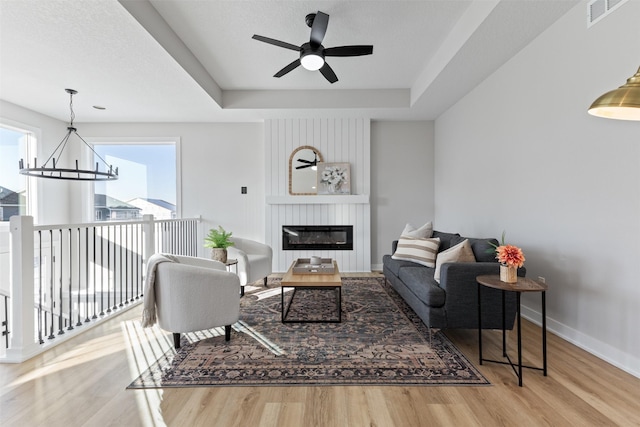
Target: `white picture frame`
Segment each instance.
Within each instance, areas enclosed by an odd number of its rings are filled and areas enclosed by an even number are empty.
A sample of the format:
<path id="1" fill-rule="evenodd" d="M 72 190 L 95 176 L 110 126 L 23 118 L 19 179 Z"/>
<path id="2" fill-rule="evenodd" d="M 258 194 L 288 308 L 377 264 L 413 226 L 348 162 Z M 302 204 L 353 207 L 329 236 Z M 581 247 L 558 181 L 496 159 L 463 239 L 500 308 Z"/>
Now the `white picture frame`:
<path id="1" fill-rule="evenodd" d="M 317 195 L 347 195 L 351 194 L 350 163 L 320 162 L 317 166 Z"/>

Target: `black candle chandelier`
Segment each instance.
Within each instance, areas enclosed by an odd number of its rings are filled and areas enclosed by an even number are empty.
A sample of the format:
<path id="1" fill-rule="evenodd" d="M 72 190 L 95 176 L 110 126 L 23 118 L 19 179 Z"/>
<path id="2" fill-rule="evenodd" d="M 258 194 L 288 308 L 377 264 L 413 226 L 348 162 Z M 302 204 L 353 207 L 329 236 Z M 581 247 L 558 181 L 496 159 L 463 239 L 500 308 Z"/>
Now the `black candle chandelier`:
<path id="1" fill-rule="evenodd" d="M 64 89 L 70 96 L 70 122 L 66 134 L 53 152 L 41 167 L 37 167 L 37 158 L 34 158 L 34 163 L 32 168 L 28 163 L 25 169 L 23 158 L 19 162 L 20 174 L 41 178 L 86 181 L 109 181 L 118 179 L 118 168 L 114 168 L 98 155 L 92 147 L 77 133 L 77 129 L 72 125 L 75 118 L 75 114 L 73 110 L 73 96 L 78 91 L 71 89 Z M 61 168 L 56 165 L 56 155 L 59 160 L 72 134 L 82 141 L 106 167 L 105 171 L 99 171 L 99 162 L 96 162 L 95 169 L 80 169 L 78 165 L 78 160 L 75 160 L 75 169 L 71 168 Z M 52 162 L 50 167 L 47 167 L 50 161 Z"/>

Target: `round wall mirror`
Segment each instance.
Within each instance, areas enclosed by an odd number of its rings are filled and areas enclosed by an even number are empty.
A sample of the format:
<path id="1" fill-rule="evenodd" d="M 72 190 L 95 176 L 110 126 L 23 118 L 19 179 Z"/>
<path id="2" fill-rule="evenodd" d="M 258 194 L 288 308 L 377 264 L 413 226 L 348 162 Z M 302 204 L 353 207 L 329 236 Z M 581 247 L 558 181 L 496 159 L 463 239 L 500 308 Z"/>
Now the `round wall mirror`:
<path id="1" fill-rule="evenodd" d="M 289 194 L 294 195 L 313 195 L 317 194 L 317 164 L 323 161 L 321 154 L 317 149 L 311 146 L 302 146 L 295 149 L 292 153 L 289 160 Z"/>

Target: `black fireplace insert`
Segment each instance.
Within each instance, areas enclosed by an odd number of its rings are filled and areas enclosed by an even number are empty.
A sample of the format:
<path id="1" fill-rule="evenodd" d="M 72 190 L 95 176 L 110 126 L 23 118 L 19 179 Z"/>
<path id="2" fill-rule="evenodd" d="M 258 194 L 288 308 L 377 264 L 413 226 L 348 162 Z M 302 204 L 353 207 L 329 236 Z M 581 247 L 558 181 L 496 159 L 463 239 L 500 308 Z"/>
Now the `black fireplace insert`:
<path id="1" fill-rule="evenodd" d="M 323 225 L 319 226 L 305 225 L 284 225 L 282 228 L 282 234 L 283 250 L 353 250 L 353 226 L 349 225 Z"/>

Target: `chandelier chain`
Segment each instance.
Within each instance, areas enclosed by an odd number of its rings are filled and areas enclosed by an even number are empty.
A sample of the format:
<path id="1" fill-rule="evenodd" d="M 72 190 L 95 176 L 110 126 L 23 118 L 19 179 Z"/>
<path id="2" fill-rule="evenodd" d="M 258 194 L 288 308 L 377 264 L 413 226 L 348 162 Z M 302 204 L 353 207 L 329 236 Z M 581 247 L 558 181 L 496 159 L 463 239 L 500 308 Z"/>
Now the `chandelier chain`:
<path id="1" fill-rule="evenodd" d="M 75 114 L 73 108 L 73 92 L 70 92 L 70 127 L 73 127 L 73 122 L 75 118 Z"/>

